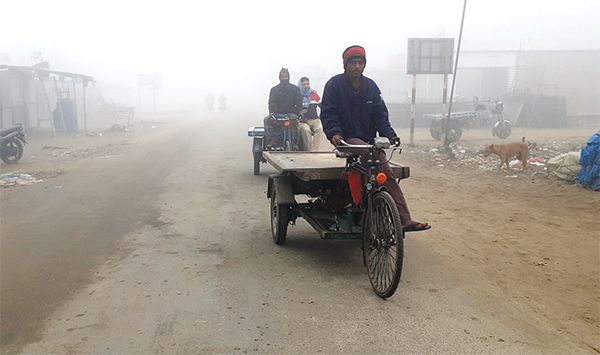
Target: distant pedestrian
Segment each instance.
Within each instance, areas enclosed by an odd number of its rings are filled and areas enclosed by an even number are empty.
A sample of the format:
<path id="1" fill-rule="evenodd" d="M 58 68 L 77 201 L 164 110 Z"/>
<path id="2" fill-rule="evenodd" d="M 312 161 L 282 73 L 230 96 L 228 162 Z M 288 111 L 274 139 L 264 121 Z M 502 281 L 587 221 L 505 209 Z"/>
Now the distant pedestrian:
<path id="1" fill-rule="evenodd" d="M 212 93 L 209 92 L 206 96 L 205 98 L 205 102 L 207 106 L 208 111 L 211 112 L 212 112 L 214 104 L 215 99 L 214 98 L 212 94 Z"/>
<path id="2" fill-rule="evenodd" d="M 223 112 L 226 110 L 226 103 L 227 99 L 224 94 L 222 94 L 219 99 L 220 103 L 219 109 Z"/>

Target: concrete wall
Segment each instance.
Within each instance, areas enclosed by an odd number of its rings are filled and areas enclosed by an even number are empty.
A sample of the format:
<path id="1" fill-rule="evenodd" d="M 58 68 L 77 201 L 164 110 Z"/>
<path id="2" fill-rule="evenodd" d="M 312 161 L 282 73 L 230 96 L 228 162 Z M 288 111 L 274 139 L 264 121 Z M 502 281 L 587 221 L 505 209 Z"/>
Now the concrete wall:
<path id="1" fill-rule="evenodd" d="M 18 122 L 27 126 L 36 124 L 37 118 L 36 91 L 36 84 L 31 75 L 11 70 L 0 71 L 0 92 L 1 118 L 0 127 L 4 128 L 12 126 Z"/>

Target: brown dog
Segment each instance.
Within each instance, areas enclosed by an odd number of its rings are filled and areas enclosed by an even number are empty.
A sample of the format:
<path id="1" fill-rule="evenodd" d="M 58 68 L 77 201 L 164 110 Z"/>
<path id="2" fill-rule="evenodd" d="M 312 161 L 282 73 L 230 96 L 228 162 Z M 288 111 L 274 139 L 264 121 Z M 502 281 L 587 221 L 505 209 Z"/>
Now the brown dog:
<path id="1" fill-rule="evenodd" d="M 497 144 L 490 144 L 485 147 L 485 157 L 494 154 L 498 155 L 500 159 L 500 165 L 498 171 L 500 172 L 504 163 L 507 166 L 507 170 L 511 171 L 509 164 L 509 159 L 516 156 L 522 163 L 523 166 L 523 170 L 525 170 L 527 165 L 527 161 L 529 154 L 529 147 L 527 143 L 525 143 L 525 137 L 523 137 L 522 142 L 515 142 L 501 145 Z"/>

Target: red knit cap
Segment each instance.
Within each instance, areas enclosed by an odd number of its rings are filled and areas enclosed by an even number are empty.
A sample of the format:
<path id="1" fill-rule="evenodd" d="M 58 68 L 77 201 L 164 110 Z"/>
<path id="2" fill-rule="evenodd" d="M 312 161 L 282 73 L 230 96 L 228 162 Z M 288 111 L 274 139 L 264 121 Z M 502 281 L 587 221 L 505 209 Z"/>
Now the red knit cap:
<path id="1" fill-rule="evenodd" d="M 343 59 L 344 67 L 345 67 L 348 61 L 355 58 L 359 58 L 363 59 L 366 64 L 366 53 L 364 48 L 360 46 L 356 45 L 347 48 L 343 53 Z"/>

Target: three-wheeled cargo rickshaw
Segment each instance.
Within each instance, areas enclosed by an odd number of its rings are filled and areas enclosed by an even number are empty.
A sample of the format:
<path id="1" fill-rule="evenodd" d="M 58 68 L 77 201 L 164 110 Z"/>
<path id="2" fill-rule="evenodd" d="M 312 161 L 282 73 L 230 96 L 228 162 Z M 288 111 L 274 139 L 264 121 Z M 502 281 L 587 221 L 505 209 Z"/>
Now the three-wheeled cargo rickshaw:
<path id="1" fill-rule="evenodd" d="M 262 157 L 280 173 L 269 175 L 267 196 L 270 200 L 270 211 L 272 235 L 275 244 L 285 244 L 288 225 L 295 224 L 296 219 L 300 217 L 306 220 L 318 233 L 322 239 L 362 239 L 363 260 L 368 272 L 369 279 L 376 294 L 383 298 L 390 297 L 396 291 L 402 270 L 404 233 L 396 204 L 384 185 L 387 177 L 382 171 L 382 164 L 390 164 L 395 177 L 399 180 L 409 177 L 409 167 L 378 159 L 380 151 L 387 148 L 401 150 L 398 146 L 391 147 L 388 138 L 376 138 L 374 144 L 360 145 L 343 144 L 331 152 L 304 152 L 262 151 Z M 308 195 L 308 202 L 296 202 L 297 195 Z"/>

